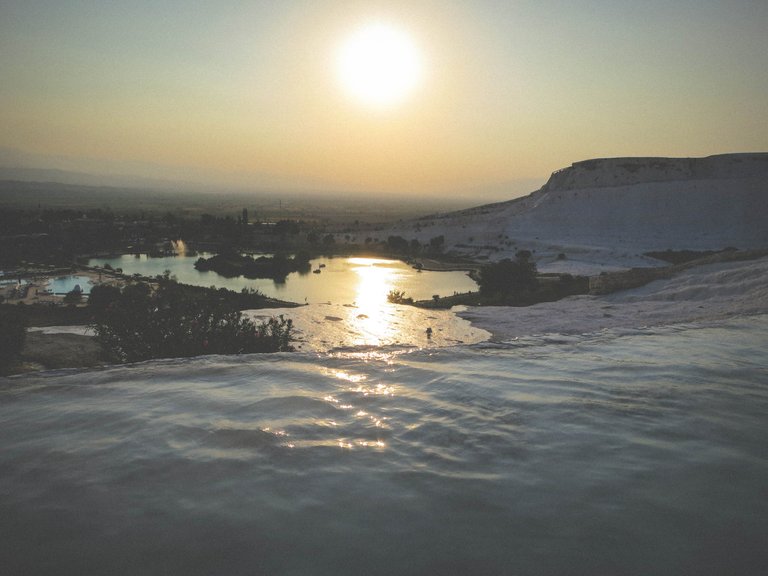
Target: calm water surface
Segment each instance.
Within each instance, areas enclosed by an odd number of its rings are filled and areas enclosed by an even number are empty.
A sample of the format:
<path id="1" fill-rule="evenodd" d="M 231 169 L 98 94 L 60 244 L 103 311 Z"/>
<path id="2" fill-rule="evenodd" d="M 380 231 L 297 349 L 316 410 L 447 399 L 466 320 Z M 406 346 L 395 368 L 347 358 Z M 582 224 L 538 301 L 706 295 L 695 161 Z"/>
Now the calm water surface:
<path id="1" fill-rule="evenodd" d="M 765 574 L 768 570 L 768 360 L 768 315 L 708 326 L 693 325 L 436 349 L 379 348 L 323 354 L 305 353 L 165 361 L 91 371 L 66 371 L 0 380 L 0 565 L 5 575 L 42 575 L 463 574 L 676 575 Z"/>
<path id="2" fill-rule="evenodd" d="M 208 287 L 213 285 L 239 291 L 244 287 L 257 289 L 268 296 L 294 302 L 350 304 L 363 300 L 385 301 L 389 290 L 399 290 L 416 299 L 429 299 L 435 294 L 445 296 L 477 289 L 477 285 L 463 272 L 418 272 L 402 261 L 374 258 L 319 258 L 311 260 L 312 270 L 323 268 L 320 274 L 308 273 L 290 273 L 285 283 L 277 283 L 269 279 L 226 278 L 211 271 L 201 272 L 194 269 L 194 263 L 200 256 L 209 257 L 213 254 L 203 254 L 196 256 L 183 256 L 152 258 L 145 256 L 126 255 L 111 259 L 90 259 L 89 266 L 103 266 L 106 262 L 114 268 L 122 268 L 125 274 L 139 273 L 144 276 L 156 276 L 168 270 L 182 283 Z"/>
<path id="3" fill-rule="evenodd" d="M 63 276 L 52 279 L 45 287 L 55 294 L 66 294 L 75 289 L 76 286 L 79 286 L 83 294 L 90 294 L 91 280 L 88 276 L 68 275 L 70 276 Z"/>

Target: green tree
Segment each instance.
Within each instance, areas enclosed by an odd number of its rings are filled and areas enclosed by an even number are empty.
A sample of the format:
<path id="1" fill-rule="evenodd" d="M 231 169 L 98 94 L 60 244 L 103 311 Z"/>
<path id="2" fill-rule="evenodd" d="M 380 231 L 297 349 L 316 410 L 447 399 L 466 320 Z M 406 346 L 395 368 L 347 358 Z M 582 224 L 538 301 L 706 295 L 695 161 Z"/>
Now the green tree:
<path id="1" fill-rule="evenodd" d="M 479 286 L 480 293 L 485 296 L 500 296 L 506 298 L 518 296 L 535 290 L 538 284 L 536 267 L 534 262 L 530 261 L 530 251 L 519 251 L 515 260 L 506 259 L 485 266 L 481 268 L 477 282 Z"/>
<path id="2" fill-rule="evenodd" d="M 409 249 L 409 243 L 406 239 L 398 235 L 388 236 L 387 245 L 389 249 L 396 253 L 407 253 Z"/>
<path id="3" fill-rule="evenodd" d="M 430 251 L 433 253 L 438 254 L 442 252 L 444 247 L 445 241 L 444 235 L 440 235 L 430 239 L 429 243 Z"/>
<path id="4" fill-rule="evenodd" d="M 63 303 L 69 305 L 75 305 L 80 303 L 82 299 L 82 291 L 80 290 L 73 289 L 65 295 L 63 299 Z"/>
<path id="5" fill-rule="evenodd" d="M 116 286 L 104 284 L 100 284 L 92 287 L 88 300 L 88 306 L 95 310 L 104 310 L 119 299 L 122 291 Z"/>
<path id="6" fill-rule="evenodd" d="M 294 221 L 290 220 L 280 220 L 275 224 L 274 229 L 274 233 L 281 236 L 288 235 L 295 235 L 300 233 L 301 228 L 299 222 Z"/>
<path id="7" fill-rule="evenodd" d="M 121 362 L 134 362 L 153 358 L 184 357 L 208 354 L 229 354 L 286 351 L 292 350 L 292 321 L 281 316 L 256 325 L 214 290 L 192 293 L 173 282 L 160 284 L 155 292 L 145 283 L 131 284 L 125 287 L 118 298 L 102 309 L 95 309 L 94 329 L 105 354 L 110 359 Z"/>

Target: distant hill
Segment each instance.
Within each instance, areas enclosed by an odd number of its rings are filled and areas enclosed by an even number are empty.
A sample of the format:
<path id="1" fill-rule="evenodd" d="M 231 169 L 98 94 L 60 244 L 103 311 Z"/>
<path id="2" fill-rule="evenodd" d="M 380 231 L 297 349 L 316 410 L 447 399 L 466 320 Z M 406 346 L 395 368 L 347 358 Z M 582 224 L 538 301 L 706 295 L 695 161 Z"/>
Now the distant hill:
<path id="1" fill-rule="evenodd" d="M 555 269 L 568 267 L 552 260 L 558 255 L 593 258 L 599 253 L 624 256 L 623 265 L 642 265 L 644 251 L 676 249 L 768 248 L 768 153 L 720 155 L 703 158 L 611 158 L 587 160 L 555 172 L 544 186 L 525 197 L 410 222 L 388 232 L 423 241 L 438 235 L 444 235 L 448 247 L 471 256 L 495 259 L 512 255 L 520 248 L 536 250 L 539 260 Z"/>
<path id="2" fill-rule="evenodd" d="M 0 166 L 0 181 L 36 182 L 53 183 L 77 186 L 106 187 L 167 189 L 174 190 L 190 186 L 184 182 L 175 182 L 168 180 L 117 175 L 103 175 L 57 169 L 31 168 L 25 167 L 6 167 Z"/>
<path id="3" fill-rule="evenodd" d="M 32 181 L 0 180 L 0 206 L 28 208 L 40 205 L 46 208 L 73 208 L 78 209 L 101 208 L 111 208 L 117 210 L 135 209 L 156 210 L 168 210 L 179 205 L 183 199 L 188 205 L 200 195 L 187 194 L 183 196 L 167 190 L 141 189 L 127 187 L 105 186 L 93 186 L 47 181 Z"/>

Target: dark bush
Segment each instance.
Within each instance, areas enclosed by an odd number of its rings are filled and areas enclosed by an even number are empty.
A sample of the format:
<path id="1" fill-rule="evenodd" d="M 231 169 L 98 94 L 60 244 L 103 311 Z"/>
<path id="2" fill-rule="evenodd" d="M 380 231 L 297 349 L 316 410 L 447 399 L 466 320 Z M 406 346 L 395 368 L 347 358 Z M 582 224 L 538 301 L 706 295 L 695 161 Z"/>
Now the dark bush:
<path id="1" fill-rule="evenodd" d="M 121 290 L 115 286 L 103 284 L 92 286 L 88 300 L 88 306 L 96 310 L 104 310 L 111 304 L 115 302 L 120 298 Z"/>
<path id="2" fill-rule="evenodd" d="M 436 254 L 438 254 L 442 252 L 445 244 L 445 240 L 444 235 L 440 235 L 430 239 L 429 243 L 430 251 Z"/>
<path id="3" fill-rule="evenodd" d="M 300 233 L 301 229 L 300 223 L 295 221 L 289 220 L 280 220 L 275 224 L 274 229 L 274 233 L 282 236 L 287 235 L 296 235 Z"/>
<path id="4" fill-rule="evenodd" d="M 413 298 L 406 297 L 404 291 L 394 290 L 390 290 L 388 294 L 387 299 L 389 303 L 400 304 L 413 304 Z"/>
<path id="5" fill-rule="evenodd" d="M 83 295 L 81 290 L 74 289 L 65 295 L 63 299 L 63 303 L 69 305 L 75 305 L 80 303 L 82 299 L 82 295 Z"/>
<path id="6" fill-rule="evenodd" d="M 394 236 L 389 236 L 387 240 L 387 245 L 389 249 L 396 253 L 406 254 L 409 250 L 410 245 L 408 241 L 401 236 L 396 235 Z"/>
<path id="7" fill-rule="evenodd" d="M 477 280 L 481 294 L 489 296 L 494 295 L 512 296 L 535 290 L 537 286 L 536 268 L 535 263 L 528 260 L 529 251 L 520 251 L 517 256 L 516 260 L 505 259 L 482 267 Z"/>
<path id="8" fill-rule="evenodd" d="M 2 306 L 0 309 L 0 374 L 5 374 L 11 368 L 18 363 L 20 354 L 24 347 L 26 336 L 26 320 L 24 315 L 21 311 L 9 306 Z"/>
<path id="9" fill-rule="evenodd" d="M 287 351 L 292 350 L 292 321 L 281 317 L 256 325 L 215 291 L 191 293 L 175 282 L 163 283 L 155 292 L 145 283 L 126 285 L 118 298 L 102 308 L 95 308 L 94 330 L 105 354 L 109 360 L 121 362 L 134 362 L 153 358 L 182 357 L 210 354 L 230 354 Z"/>

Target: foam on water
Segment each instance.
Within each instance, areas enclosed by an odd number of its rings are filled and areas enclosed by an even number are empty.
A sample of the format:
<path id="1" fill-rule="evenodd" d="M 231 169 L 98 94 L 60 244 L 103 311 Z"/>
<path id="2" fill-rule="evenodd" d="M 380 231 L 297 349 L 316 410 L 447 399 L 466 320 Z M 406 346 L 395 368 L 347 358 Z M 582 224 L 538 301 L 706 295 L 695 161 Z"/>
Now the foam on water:
<path id="1" fill-rule="evenodd" d="M 435 349 L 363 348 L 342 351 L 169 360 L 89 371 L 63 371 L 0 380 L 0 563 L 4 574 L 587 574 L 760 574 L 768 568 L 768 525 L 766 440 L 768 315 L 707 326 L 690 325 L 661 328 Z"/>

